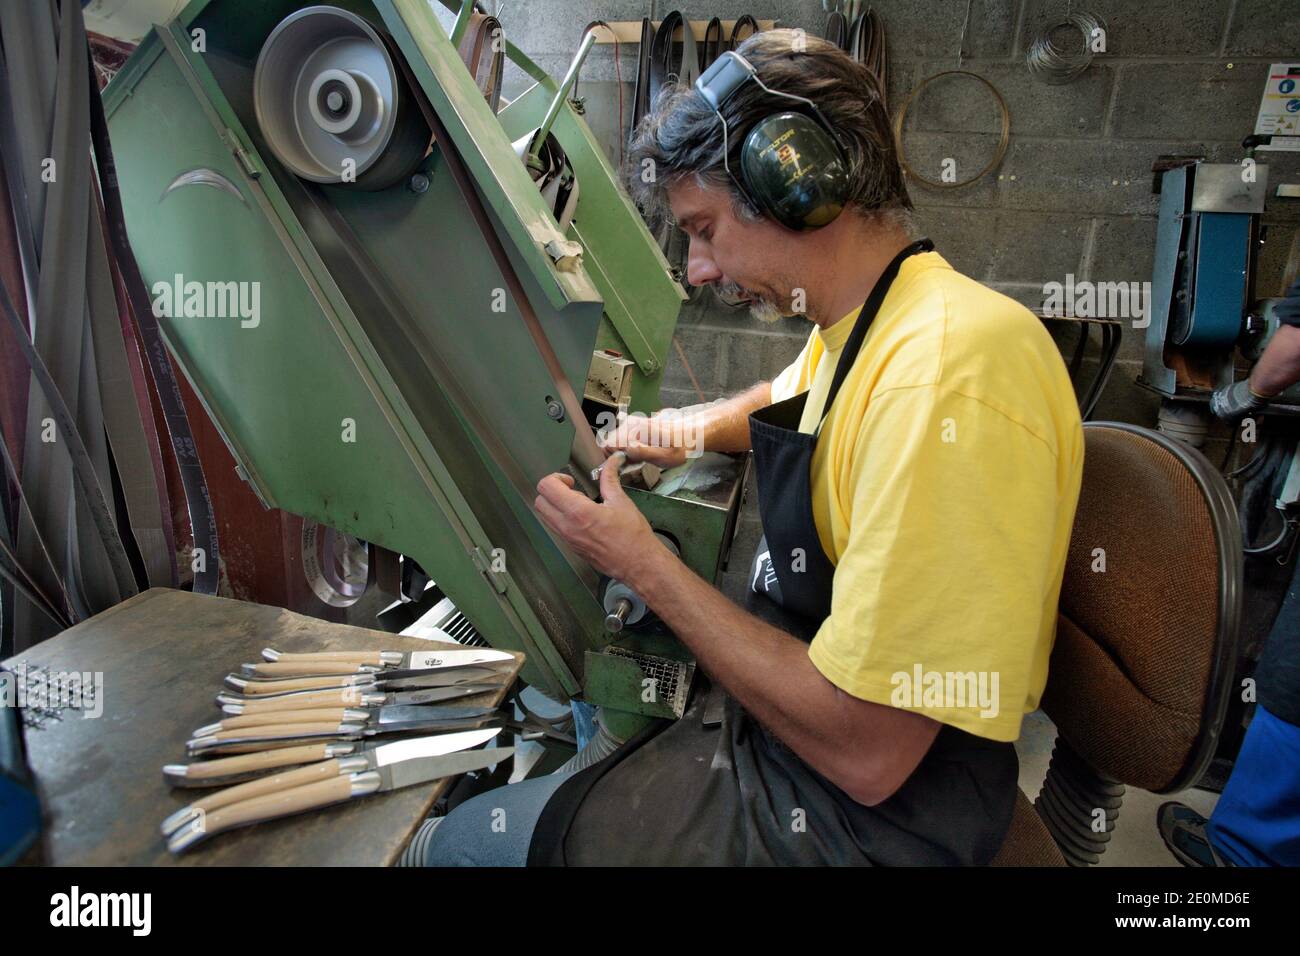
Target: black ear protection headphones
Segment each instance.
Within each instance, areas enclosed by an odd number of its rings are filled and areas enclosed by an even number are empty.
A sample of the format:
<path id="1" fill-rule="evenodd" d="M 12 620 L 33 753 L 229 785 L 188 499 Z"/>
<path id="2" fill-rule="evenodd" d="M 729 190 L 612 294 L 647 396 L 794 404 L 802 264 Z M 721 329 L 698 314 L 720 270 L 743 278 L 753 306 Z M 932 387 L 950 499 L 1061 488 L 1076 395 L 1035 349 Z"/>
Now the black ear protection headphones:
<path id="1" fill-rule="evenodd" d="M 792 230 L 807 231 L 827 225 L 840 215 L 849 198 L 848 162 L 831 126 L 810 99 L 768 88 L 746 58 L 730 50 L 717 59 L 693 84 L 722 123 L 724 168 L 744 197 L 764 215 Z M 810 112 L 781 111 L 767 116 L 751 127 L 741 151 L 739 180 L 729 165 L 729 129 L 721 108 L 746 83 L 752 81 L 767 93 L 799 102 Z"/>

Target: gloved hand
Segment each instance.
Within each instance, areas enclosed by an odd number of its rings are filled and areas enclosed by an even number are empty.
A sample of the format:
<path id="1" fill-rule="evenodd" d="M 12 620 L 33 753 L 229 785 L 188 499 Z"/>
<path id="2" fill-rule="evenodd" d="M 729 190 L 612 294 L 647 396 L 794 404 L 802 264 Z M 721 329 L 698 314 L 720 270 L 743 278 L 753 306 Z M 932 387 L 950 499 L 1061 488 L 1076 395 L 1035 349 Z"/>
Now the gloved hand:
<path id="1" fill-rule="evenodd" d="M 680 408 L 664 408 L 649 417 L 639 413 L 631 414 L 598 433 L 597 441 L 608 456 L 617 450 L 627 451 L 629 462 L 645 461 L 666 469 L 679 465 L 691 457 L 698 457 L 704 450 L 705 433 L 715 409 L 726 404 L 728 399 L 719 399 L 714 401 Z"/>
<path id="2" fill-rule="evenodd" d="M 1211 396 L 1210 407 L 1213 413 L 1222 420 L 1232 422 L 1253 414 L 1267 406 L 1269 400 L 1254 393 L 1249 386 L 1249 380 L 1246 379 L 1216 390 Z"/>

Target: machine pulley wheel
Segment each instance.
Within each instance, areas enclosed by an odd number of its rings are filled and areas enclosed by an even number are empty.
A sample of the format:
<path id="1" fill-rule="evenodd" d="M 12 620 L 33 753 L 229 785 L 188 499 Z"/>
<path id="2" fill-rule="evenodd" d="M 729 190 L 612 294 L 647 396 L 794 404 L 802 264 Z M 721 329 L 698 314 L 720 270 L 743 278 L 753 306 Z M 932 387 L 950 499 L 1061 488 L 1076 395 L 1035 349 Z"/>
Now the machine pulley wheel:
<path id="1" fill-rule="evenodd" d="M 347 607 L 355 603 L 366 591 L 369 578 L 369 559 L 367 545 L 355 537 L 305 518 L 302 527 L 302 568 L 307 581 L 318 598 L 332 607 Z"/>
<path id="2" fill-rule="evenodd" d="M 381 189 L 407 178 L 425 154 L 432 136 L 394 59 L 401 53 L 362 17 L 333 6 L 311 6 L 286 17 L 272 31 L 259 53 L 254 76 L 254 108 L 265 141 L 278 160 L 299 177 L 318 183 L 354 183 L 362 189 Z"/>

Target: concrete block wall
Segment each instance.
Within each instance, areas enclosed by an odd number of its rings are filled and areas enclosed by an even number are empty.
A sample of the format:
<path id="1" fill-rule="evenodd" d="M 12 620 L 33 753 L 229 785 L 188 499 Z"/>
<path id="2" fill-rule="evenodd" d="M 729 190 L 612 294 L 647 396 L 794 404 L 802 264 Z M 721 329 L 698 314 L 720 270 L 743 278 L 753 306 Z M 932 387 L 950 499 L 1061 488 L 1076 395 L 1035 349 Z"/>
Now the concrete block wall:
<path id="1" fill-rule="evenodd" d="M 1036 309 L 1043 305 L 1043 284 L 1067 280 L 1142 281 L 1151 279 L 1158 197 L 1152 194 L 1151 162 L 1160 154 L 1189 154 L 1227 163 L 1241 160 L 1240 140 L 1252 131 L 1269 63 L 1300 58 L 1300 3 L 1295 0 L 1075 0 L 1073 9 L 1094 13 L 1106 23 L 1106 53 L 1070 85 L 1051 86 L 1031 76 L 1023 58 L 1033 39 L 1066 11 L 1066 0 L 971 0 L 964 44 L 961 39 L 968 4 L 959 0 L 874 0 L 887 33 L 891 111 L 925 76 L 958 66 L 987 77 L 1004 97 L 1011 117 L 1010 147 L 999 166 L 975 185 L 949 191 L 909 184 L 922 227 L 956 268 Z M 798 352 L 810 328 L 801 318 L 766 326 L 703 295 L 684 308 L 676 335 L 691 368 L 671 355 L 663 389 L 664 404 L 681 405 L 728 395 L 779 372 Z M 938 180 L 943 158 L 956 159 L 958 178 L 965 178 L 992 158 L 999 118 L 988 91 L 970 80 L 948 78 L 931 85 L 911 106 L 904 138 L 908 159 L 921 174 Z M 651 11 L 646 0 L 512 0 L 500 14 L 508 36 L 553 75 L 562 75 L 585 24 L 594 19 L 635 20 Z M 630 43 L 620 50 L 621 88 L 616 78 L 614 47 L 598 44 L 584 68 L 581 88 L 590 125 L 615 163 L 620 156 L 619 89 L 628 122 L 638 48 Z M 1095 416 L 1154 425 L 1158 399 L 1134 382 L 1141 365 L 1142 333 L 1128 328 L 1119 361 Z M 827 16 L 819 0 L 715 0 L 682 5 L 690 19 L 733 18 L 745 12 L 821 36 Z M 1281 294 L 1285 263 L 1300 226 L 1300 203 L 1271 197 L 1263 220 L 1269 230 L 1258 279 L 1259 295 Z M 1270 182 L 1300 182 L 1300 153 L 1260 152 L 1257 159 L 1270 165 Z M 755 532 L 752 496 L 738 548 L 744 551 Z M 505 87 L 508 95 L 525 88 L 528 79 L 511 66 Z M 676 5 L 660 1 L 653 14 L 657 18 Z"/>

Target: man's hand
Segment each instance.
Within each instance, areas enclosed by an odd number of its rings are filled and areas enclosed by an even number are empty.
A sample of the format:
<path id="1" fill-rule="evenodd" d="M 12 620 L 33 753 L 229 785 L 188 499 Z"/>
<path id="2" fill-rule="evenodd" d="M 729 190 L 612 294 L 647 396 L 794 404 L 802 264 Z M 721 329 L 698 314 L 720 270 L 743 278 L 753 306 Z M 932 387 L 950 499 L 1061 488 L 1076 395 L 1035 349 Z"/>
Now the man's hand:
<path id="1" fill-rule="evenodd" d="M 1212 412 L 1223 421 L 1232 422 L 1260 411 L 1268 404 L 1268 399 L 1255 394 L 1250 387 L 1249 378 L 1217 390 L 1211 395 L 1210 404 Z"/>
<path id="2" fill-rule="evenodd" d="M 608 455 L 620 450 L 626 452 L 630 461 L 645 461 L 665 469 L 684 464 L 689 451 L 702 439 L 691 430 L 687 419 L 674 409 L 667 409 L 649 417 L 639 414 L 629 415 L 614 428 L 598 436 L 601 447 Z"/>
<path id="3" fill-rule="evenodd" d="M 616 464 L 612 462 L 602 469 L 600 479 L 602 503 L 593 502 L 574 487 L 572 476 L 560 473 L 549 474 L 539 482 L 534 507 L 544 524 L 584 559 L 603 574 L 630 584 L 648 563 L 668 553 L 644 517 L 622 489 Z"/>

